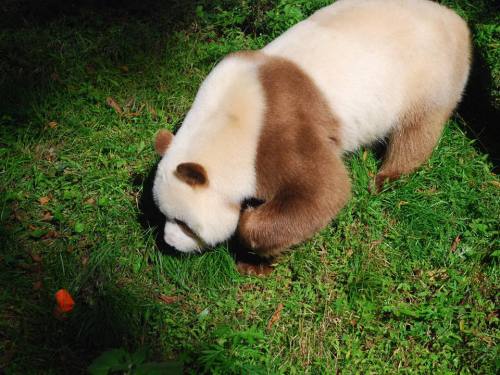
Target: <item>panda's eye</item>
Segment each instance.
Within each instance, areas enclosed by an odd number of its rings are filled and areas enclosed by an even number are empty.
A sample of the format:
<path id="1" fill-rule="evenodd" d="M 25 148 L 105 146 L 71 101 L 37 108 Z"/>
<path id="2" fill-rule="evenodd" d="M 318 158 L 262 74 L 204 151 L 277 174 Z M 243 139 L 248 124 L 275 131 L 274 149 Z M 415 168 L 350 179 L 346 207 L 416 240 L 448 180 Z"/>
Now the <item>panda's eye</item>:
<path id="1" fill-rule="evenodd" d="M 190 237 L 198 243 L 200 249 L 207 247 L 206 243 L 204 242 L 202 238 L 195 233 L 187 224 L 180 220 L 176 219 L 172 220 L 175 222 L 186 235 Z"/>
<path id="2" fill-rule="evenodd" d="M 175 223 L 184 231 L 184 233 L 190 237 L 192 237 L 197 238 L 198 236 L 196 234 L 187 224 L 180 220 L 176 219 L 174 219 Z"/>

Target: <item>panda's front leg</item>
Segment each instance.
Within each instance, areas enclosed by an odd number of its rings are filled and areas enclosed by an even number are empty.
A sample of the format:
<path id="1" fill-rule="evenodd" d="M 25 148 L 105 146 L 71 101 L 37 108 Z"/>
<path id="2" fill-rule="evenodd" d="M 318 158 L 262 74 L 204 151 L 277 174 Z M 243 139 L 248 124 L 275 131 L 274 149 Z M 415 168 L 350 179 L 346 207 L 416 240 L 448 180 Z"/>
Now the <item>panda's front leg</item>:
<path id="1" fill-rule="evenodd" d="M 347 192 L 341 196 L 335 194 L 331 189 L 318 187 L 313 189 L 298 185 L 289 184 L 280 189 L 271 200 L 255 208 L 250 208 L 243 211 L 240 217 L 237 234 L 241 243 L 249 250 L 262 257 L 268 258 L 277 256 L 284 250 L 307 239 L 323 227 L 327 225 L 332 218 L 345 203 L 350 193 Z"/>

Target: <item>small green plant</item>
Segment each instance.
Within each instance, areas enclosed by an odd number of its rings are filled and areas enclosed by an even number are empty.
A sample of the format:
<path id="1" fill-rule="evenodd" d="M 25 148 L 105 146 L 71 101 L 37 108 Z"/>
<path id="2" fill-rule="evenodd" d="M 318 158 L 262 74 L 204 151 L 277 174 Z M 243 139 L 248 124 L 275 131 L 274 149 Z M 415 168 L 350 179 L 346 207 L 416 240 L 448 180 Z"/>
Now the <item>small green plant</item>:
<path id="1" fill-rule="evenodd" d="M 122 348 L 109 350 L 103 353 L 92 362 L 87 371 L 92 375 L 104 375 L 113 374 L 136 375 L 174 375 L 183 373 L 183 362 L 170 360 L 162 362 L 146 362 L 147 350 L 141 349 L 132 354 Z"/>

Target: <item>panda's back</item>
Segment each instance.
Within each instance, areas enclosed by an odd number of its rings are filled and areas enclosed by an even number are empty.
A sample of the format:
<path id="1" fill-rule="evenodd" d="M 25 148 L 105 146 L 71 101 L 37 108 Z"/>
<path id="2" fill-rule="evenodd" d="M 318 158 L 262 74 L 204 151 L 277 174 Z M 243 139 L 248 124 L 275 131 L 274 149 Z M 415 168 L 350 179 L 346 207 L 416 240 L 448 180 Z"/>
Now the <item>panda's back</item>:
<path id="1" fill-rule="evenodd" d="M 342 143 L 344 151 L 352 151 L 361 145 L 370 143 L 385 136 L 410 107 L 423 104 L 427 106 L 454 106 L 459 99 L 467 78 L 469 66 L 469 33 L 465 22 L 451 10 L 426 0 L 342 0 L 320 10 L 306 20 L 294 26 L 263 49 L 263 53 L 287 58 L 298 65 L 310 76 L 321 91 L 341 124 Z"/>

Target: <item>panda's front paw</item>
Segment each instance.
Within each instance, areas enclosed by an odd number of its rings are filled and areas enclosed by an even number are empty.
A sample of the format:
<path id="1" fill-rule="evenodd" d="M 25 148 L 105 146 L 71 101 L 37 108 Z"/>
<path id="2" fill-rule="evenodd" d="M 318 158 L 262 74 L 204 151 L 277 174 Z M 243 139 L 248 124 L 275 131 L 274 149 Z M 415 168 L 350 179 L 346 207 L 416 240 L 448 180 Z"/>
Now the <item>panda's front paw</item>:
<path id="1" fill-rule="evenodd" d="M 240 243 L 246 250 L 256 254 L 261 257 L 266 258 L 272 258 L 280 255 L 285 248 L 283 237 L 287 235 L 277 231 L 273 226 L 274 222 L 265 219 L 269 218 L 268 211 L 262 209 L 262 207 L 258 207 L 250 210 L 246 210 L 241 213 L 237 234 Z"/>
<path id="2" fill-rule="evenodd" d="M 253 251 L 257 251 L 260 247 L 258 221 L 256 210 L 253 208 L 249 208 L 241 213 L 240 220 L 238 226 L 238 235 L 241 241 L 249 250 Z"/>

